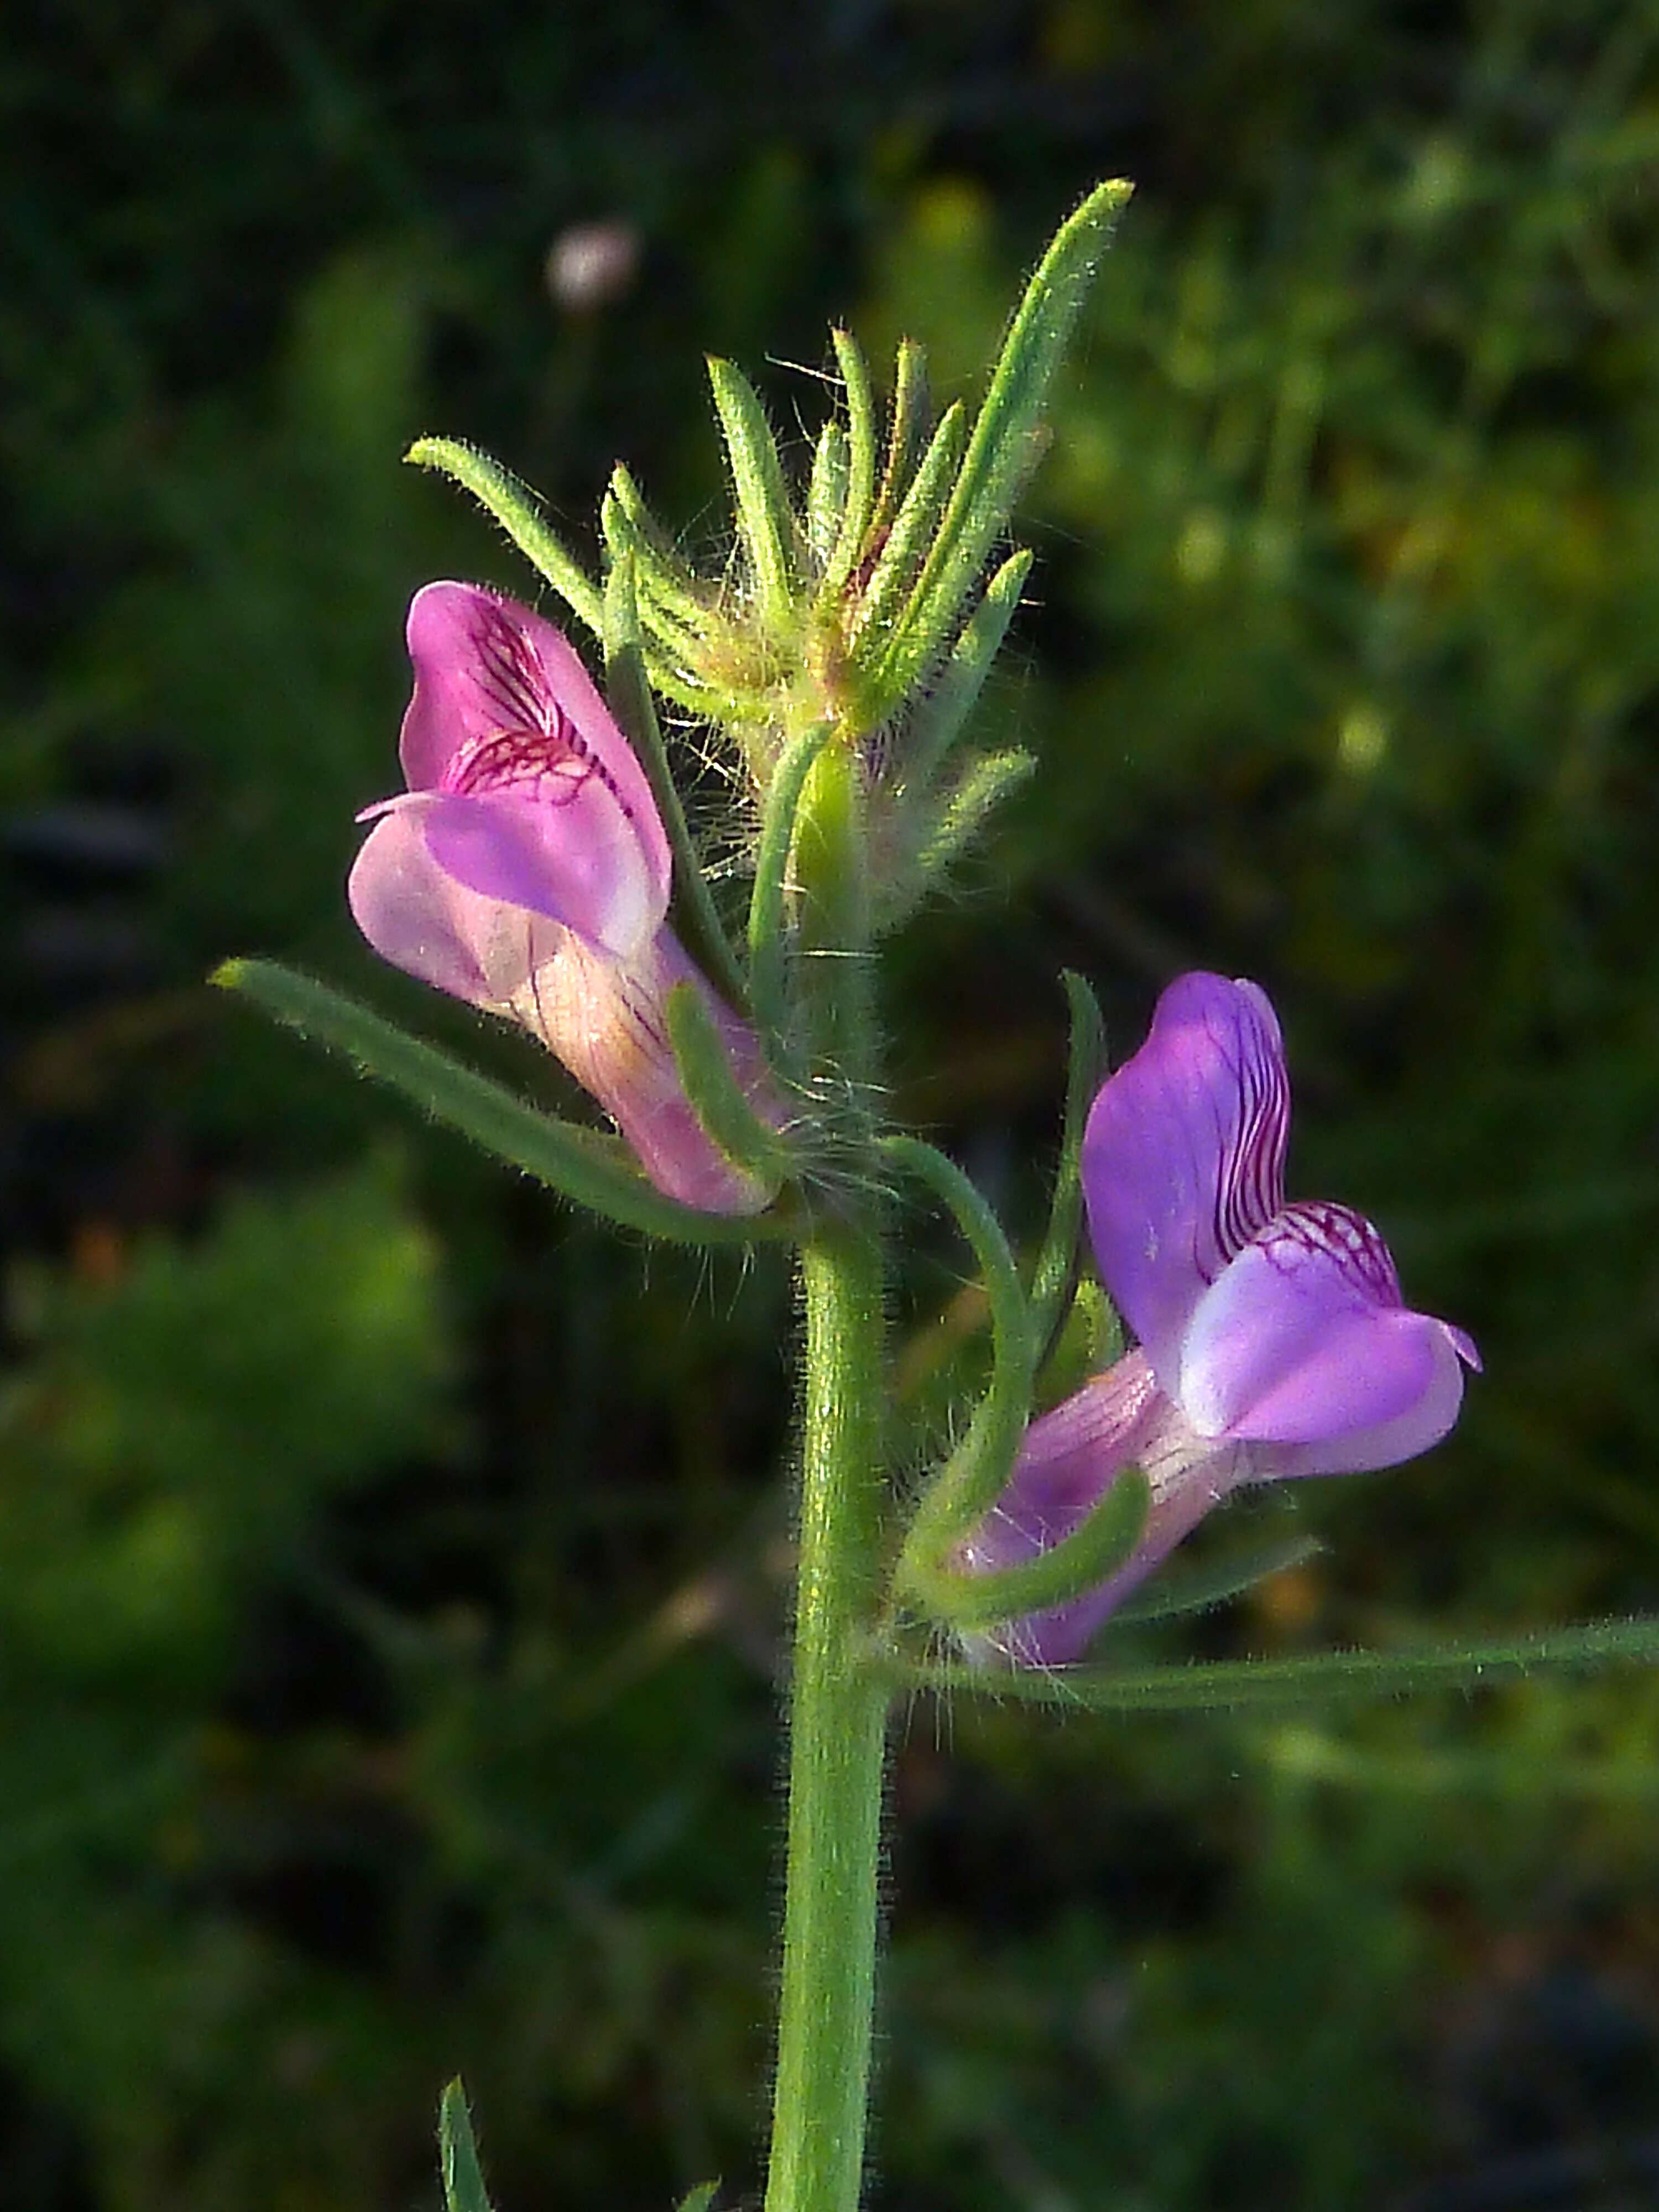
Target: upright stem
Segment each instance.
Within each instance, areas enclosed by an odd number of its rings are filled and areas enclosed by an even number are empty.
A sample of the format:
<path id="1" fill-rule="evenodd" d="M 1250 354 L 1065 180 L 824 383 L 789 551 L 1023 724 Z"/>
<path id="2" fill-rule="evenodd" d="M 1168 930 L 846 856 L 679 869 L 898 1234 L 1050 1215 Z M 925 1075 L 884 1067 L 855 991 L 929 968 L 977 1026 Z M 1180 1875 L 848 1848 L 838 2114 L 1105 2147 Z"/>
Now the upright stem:
<path id="1" fill-rule="evenodd" d="M 784 1935 L 773 2135 L 765 2212 L 856 2212 L 860 2190 L 871 2062 L 885 1735 L 889 1697 L 865 1649 L 879 1602 L 884 1467 L 884 1267 L 879 1232 L 871 1214 L 849 1199 L 812 1232 L 801 1254 L 805 1324 L 802 1488 L 793 1682 Z M 869 1003 L 859 764 L 843 743 L 831 743 L 810 771 L 796 827 L 798 980 L 814 1079 L 841 1094 L 853 1143 L 872 1097 L 875 1049 Z"/>
<path id="2" fill-rule="evenodd" d="M 875 1606 L 880 1470 L 882 1281 L 878 1247 L 854 1231 L 822 1234 L 803 1253 L 806 1376 L 798 1601 L 792 1698 L 786 1908 L 773 2138 L 766 2212 L 855 2212 L 860 2196 L 870 2071 L 887 1691 L 875 1678 L 862 1650 Z"/>

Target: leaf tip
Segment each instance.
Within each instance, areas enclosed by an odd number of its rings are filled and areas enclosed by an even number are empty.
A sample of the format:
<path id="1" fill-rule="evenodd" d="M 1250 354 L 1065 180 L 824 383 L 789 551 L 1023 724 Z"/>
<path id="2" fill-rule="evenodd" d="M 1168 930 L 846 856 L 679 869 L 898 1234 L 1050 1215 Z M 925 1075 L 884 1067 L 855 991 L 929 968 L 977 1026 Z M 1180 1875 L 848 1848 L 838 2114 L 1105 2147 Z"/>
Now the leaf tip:
<path id="1" fill-rule="evenodd" d="M 441 2179 L 447 2212 L 492 2212 L 483 2182 L 463 2082 L 456 2076 L 445 2086 L 440 2102 L 439 2130 Z"/>
<path id="2" fill-rule="evenodd" d="M 1120 213 L 1133 196 L 1136 188 L 1133 179 L 1120 177 L 1103 180 L 1088 195 L 1081 204 L 1082 208 L 1096 210 L 1103 216 L 1109 218 Z"/>

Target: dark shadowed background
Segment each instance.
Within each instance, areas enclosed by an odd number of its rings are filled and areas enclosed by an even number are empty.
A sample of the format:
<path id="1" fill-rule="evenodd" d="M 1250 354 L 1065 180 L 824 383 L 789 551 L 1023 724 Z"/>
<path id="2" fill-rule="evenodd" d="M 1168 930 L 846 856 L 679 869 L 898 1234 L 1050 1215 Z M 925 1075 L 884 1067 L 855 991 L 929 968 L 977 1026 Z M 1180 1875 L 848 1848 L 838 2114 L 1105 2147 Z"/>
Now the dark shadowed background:
<path id="1" fill-rule="evenodd" d="M 1040 561 L 987 722 L 1042 754 L 1043 774 L 890 961 L 887 1007 L 899 1096 L 1029 1235 L 1056 1131 L 1066 963 L 1093 977 L 1125 1053 L 1164 980 L 1195 963 L 1260 978 L 1282 1010 L 1298 1091 L 1292 1189 L 1358 1205 L 1389 1234 L 1414 1303 L 1467 1324 L 1487 1358 L 1455 1440 L 1396 1474 L 1310 1486 L 1297 1503 L 1328 1551 L 1236 1607 L 1120 1647 L 1231 1655 L 1539 1623 L 1659 1605 L 1659 1 L 823 0 L 807 6 L 41 0 L 9 15 L 0 62 L 0 2200 L 43 2212 L 398 2212 L 433 2204 L 435 2094 L 465 2070 L 501 2204 L 644 2211 L 710 2172 L 754 2187 L 773 1935 L 791 1286 L 775 1260 L 703 1267 L 603 1235 L 204 987 L 219 957 L 253 951 L 306 964 L 566 1106 L 558 1071 L 372 962 L 343 912 L 356 809 L 392 787 L 406 596 L 434 574 L 532 580 L 455 495 L 398 463 L 422 429 L 481 441 L 544 489 L 578 544 L 619 456 L 702 554 L 721 551 L 721 489 L 700 356 L 738 357 L 802 452 L 823 407 L 827 323 L 927 340 L 943 392 L 971 391 L 1023 270 L 1073 198 L 1106 173 L 1140 183 L 1064 383 L 1024 526 Z M 1659 2198 L 1659 1686 L 1632 1672 L 1322 1719 L 1037 1720 L 999 1709 L 913 1716 L 896 1765 L 878 2203 L 887 2212 L 1603 2212 Z M 924 1425 L 949 1413 L 956 1255 L 929 1231 L 903 1285 L 905 1382 Z"/>

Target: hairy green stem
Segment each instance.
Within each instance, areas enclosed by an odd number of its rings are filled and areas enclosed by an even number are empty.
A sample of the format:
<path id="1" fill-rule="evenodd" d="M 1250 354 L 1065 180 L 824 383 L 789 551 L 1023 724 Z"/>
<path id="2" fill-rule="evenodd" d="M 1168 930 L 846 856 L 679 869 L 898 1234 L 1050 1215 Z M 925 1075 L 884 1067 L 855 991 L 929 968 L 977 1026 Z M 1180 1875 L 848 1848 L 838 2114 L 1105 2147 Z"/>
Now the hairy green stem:
<path id="1" fill-rule="evenodd" d="M 803 1480 L 794 1664 L 791 1705 L 787 1887 L 773 2136 L 765 2212 L 855 2212 L 860 2191 L 871 2066 L 884 1749 L 889 1693 L 865 1653 L 878 1593 L 883 1296 L 880 1251 L 872 1238 L 838 1225 L 806 1245 L 802 1263 L 806 1325 Z"/>
<path id="2" fill-rule="evenodd" d="M 871 2068 L 886 1723 L 890 1693 L 867 1656 L 882 1595 L 884 1413 L 884 1257 L 875 1210 L 848 1198 L 822 1218 L 802 1247 L 805 1326 L 802 1480 L 794 1652 L 790 1706 L 790 1769 L 782 1968 L 768 2212 L 856 2212 L 861 2184 Z M 812 1080 L 863 1101 L 874 1084 L 876 1048 L 868 1003 L 868 935 L 862 889 L 862 808 L 858 766 L 842 743 L 831 740 L 807 772 L 796 818 L 799 969 Z"/>

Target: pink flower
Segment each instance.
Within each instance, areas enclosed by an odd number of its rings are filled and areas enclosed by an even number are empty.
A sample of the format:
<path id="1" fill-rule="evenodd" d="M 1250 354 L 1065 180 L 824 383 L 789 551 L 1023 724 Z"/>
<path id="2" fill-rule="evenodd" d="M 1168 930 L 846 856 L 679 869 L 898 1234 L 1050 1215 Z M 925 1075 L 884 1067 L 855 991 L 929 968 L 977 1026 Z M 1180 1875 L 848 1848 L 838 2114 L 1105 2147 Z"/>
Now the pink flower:
<path id="1" fill-rule="evenodd" d="M 1008 1625 L 994 1640 L 1013 1659 L 1047 1665 L 1074 1659 L 1115 1605 L 1223 1498 L 1246 1483 L 1385 1468 L 1426 1450 L 1453 1426 L 1462 1401 L 1463 1365 L 1480 1366 L 1474 1345 L 1461 1329 L 1404 1306 L 1393 1261 L 1376 1229 L 1356 1212 L 1330 1203 L 1284 1202 L 1283 1170 L 1290 1093 L 1279 1025 L 1265 994 L 1255 984 L 1197 972 L 1180 978 L 1162 994 L 1146 1043 L 1098 1092 L 1085 1136 L 1083 1170 L 1091 1231 L 1100 1275 L 1140 1346 L 1028 1430 L 1013 1474 L 999 1505 L 962 1547 L 962 1565 L 981 1571 L 1012 1565 L 1048 1548 L 1077 1527 L 1124 1467 L 1139 1466 L 1152 1486 L 1150 1520 L 1133 1557 L 1110 1579 L 1080 1599 Z"/>
<path id="2" fill-rule="evenodd" d="M 415 595 L 406 628 L 416 683 L 399 742 L 409 791 L 365 811 L 375 823 L 351 872 L 347 896 L 359 927 L 381 957 L 441 990 L 518 1022 L 539 1038 L 616 1120 L 652 1182 L 666 1194 L 705 1212 L 757 1212 L 774 1192 L 734 1166 L 706 1136 L 682 1088 L 668 1036 L 665 1000 L 676 982 L 694 983 L 718 1026 L 738 1082 L 764 1117 L 776 1121 L 755 1036 L 711 989 L 666 926 L 672 875 L 670 848 L 646 775 L 570 646 L 553 626 L 516 602 L 477 586 L 437 581 Z"/>

